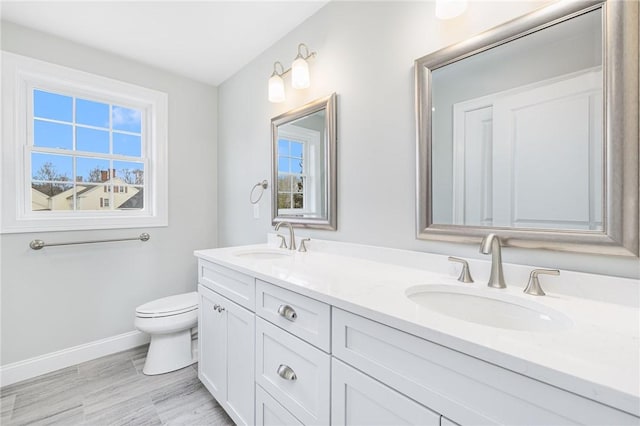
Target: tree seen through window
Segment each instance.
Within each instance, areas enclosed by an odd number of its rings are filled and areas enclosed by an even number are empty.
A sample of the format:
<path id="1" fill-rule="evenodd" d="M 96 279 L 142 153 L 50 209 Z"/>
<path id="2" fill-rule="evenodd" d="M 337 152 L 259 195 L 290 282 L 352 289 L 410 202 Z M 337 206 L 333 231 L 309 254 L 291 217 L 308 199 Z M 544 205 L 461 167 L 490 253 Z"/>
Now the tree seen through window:
<path id="1" fill-rule="evenodd" d="M 278 140 L 278 153 L 277 157 L 278 177 L 278 209 L 304 209 L 304 204 L 305 175 L 304 164 L 304 143 L 297 141 L 282 138 Z"/>

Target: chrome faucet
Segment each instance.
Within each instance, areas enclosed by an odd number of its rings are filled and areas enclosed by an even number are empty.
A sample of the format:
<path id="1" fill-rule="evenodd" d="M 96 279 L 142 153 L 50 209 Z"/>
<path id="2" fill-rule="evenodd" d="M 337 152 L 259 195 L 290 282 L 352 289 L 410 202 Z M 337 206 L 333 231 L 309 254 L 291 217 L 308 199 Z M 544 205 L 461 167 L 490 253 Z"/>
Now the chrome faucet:
<path id="1" fill-rule="evenodd" d="M 504 279 L 501 255 L 501 244 L 498 236 L 494 234 L 489 234 L 483 238 L 480 248 L 480 253 L 485 254 L 492 254 L 492 260 L 490 276 L 487 286 L 495 288 L 506 288 L 506 284 Z"/>
<path id="2" fill-rule="evenodd" d="M 275 227 L 275 231 L 278 231 L 281 226 L 284 225 L 288 226 L 289 230 L 290 237 L 289 242 L 289 250 L 296 250 L 296 245 L 294 231 L 293 226 L 288 222 L 282 221 L 284 222 L 278 222 Z"/>

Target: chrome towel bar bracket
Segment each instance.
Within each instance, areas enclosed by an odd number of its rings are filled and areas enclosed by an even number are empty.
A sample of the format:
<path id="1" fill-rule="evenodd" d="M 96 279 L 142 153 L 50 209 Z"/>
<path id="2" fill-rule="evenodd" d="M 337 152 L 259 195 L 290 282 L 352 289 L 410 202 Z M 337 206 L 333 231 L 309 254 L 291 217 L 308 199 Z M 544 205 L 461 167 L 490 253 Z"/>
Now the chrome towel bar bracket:
<path id="1" fill-rule="evenodd" d="M 82 241 L 71 242 L 57 243 L 46 243 L 42 240 L 37 239 L 30 242 L 29 247 L 34 250 L 39 250 L 45 247 L 58 246 L 70 245 L 87 244 L 100 243 L 111 242 L 128 241 L 132 241 L 139 240 L 144 242 L 150 240 L 150 235 L 147 233 L 142 233 L 137 237 L 129 238 L 107 239 L 100 240 Z"/>

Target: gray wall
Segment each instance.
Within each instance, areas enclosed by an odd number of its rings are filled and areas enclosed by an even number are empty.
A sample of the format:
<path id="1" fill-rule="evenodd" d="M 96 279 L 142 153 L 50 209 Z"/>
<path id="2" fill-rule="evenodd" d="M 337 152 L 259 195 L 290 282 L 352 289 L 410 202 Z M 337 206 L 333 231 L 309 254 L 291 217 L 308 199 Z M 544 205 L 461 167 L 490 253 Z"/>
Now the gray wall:
<path id="1" fill-rule="evenodd" d="M 434 2 L 332 2 L 274 45 L 219 87 L 218 169 L 220 178 L 218 211 L 220 245 L 226 246 L 263 242 L 270 227 L 270 197 L 260 200 L 260 219 L 255 219 L 247 196 L 254 183 L 270 177 L 270 118 L 334 91 L 338 93 L 338 231 L 297 231 L 301 234 L 319 238 L 479 258 L 478 247 L 470 245 L 420 241 L 415 238 L 415 139 L 413 60 L 539 7 L 541 3 L 521 2 L 470 2 L 468 14 L 450 21 L 437 21 L 433 19 Z M 610 257 L 507 248 L 503 252 L 504 261 L 566 269 L 635 277 L 640 275 L 637 259 Z M 289 77 L 285 78 L 287 101 L 281 104 L 270 104 L 267 99 L 267 83 L 275 60 L 288 64 L 295 55 L 297 44 L 303 42 L 319 54 L 310 63 L 312 87 L 302 91 L 291 90 Z"/>
<path id="2" fill-rule="evenodd" d="M 217 245 L 217 173 L 216 169 L 217 129 L 217 89 L 170 73 L 6 22 L 2 22 L 2 49 L 8 51 L 166 92 L 169 98 L 169 226 L 160 228 L 98 231 L 10 234 L 0 235 L 1 319 L 1 365 L 6 364 L 134 330 L 133 324 L 135 307 L 152 299 L 196 289 L 196 262 L 192 253 L 194 249 L 213 247 Z M 129 242 L 50 248 L 37 252 L 28 249 L 28 242 L 37 237 L 50 242 L 137 236 L 142 230 L 151 233 L 151 239 L 148 243 Z"/>

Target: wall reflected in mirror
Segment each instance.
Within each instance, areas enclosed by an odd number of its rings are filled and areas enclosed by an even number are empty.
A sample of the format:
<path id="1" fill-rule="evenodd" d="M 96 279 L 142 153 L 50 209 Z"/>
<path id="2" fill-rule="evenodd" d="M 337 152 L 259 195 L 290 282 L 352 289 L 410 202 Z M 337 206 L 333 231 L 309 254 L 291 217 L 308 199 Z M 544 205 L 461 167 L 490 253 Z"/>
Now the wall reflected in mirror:
<path id="1" fill-rule="evenodd" d="M 335 172 L 336 122 L 335 94 L 276 117 L 272 121 L 272 129 L 273 181 L 277 183 L 273 189 L 273 223 L 284 221 L 300 226 L 328 229 L 336 229 L 335 196 L 336 179 Z"/>
<path id="2" fill-rule="evenodd" d="M 432 212 L 434 224 L 540 229 L 602 231 L 604 206 L 603 81 L 602 9 L 597 9 L 433 70 L 431 74 L 432 114 Z"/>

